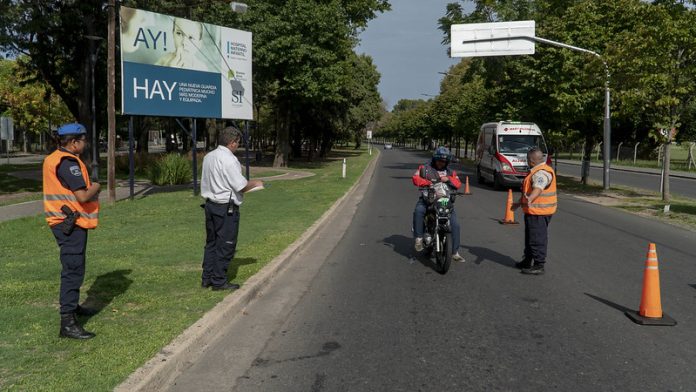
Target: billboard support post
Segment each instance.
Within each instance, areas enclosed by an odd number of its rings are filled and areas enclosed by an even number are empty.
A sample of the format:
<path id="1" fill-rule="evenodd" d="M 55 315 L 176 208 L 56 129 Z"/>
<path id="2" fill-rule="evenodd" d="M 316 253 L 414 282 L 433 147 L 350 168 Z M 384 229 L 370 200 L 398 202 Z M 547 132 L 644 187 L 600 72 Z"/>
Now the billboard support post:
<path id="1" fill-rule="evenodd" d="M 130 200 L 134 200 L 134 180 L 135 170 L 134 147 L 134 133 L 133 116 L 130 116 L 129 119 L 128 131 L 129 139 L 129 196 Z"/>
<path id="2" fill-rule="evenodd" d="M 250 178 L 250 164 L 249 159 L 250 161 L 249 152 L 249 120 L 245 121 L 245 128 L 244 135 L 245 149 L 246 171 L 246 179 L 249 180 Z"/>
<path id="3" fill-rule="evenodd" d="M 193 117 L 192 122 L 192 126 L 191 137 L 193 146 L 192 147 L 192 166 L 193 188 L 193 194 L 195 197 L 198 193 L 197 162 L 197 119 Z"/>

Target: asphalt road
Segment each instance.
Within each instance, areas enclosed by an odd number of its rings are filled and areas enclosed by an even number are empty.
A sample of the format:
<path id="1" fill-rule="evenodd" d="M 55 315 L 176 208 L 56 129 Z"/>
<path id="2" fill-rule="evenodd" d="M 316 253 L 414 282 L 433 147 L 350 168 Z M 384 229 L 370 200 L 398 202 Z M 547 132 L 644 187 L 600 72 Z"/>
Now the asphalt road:
<path id="1" fill-rule="evenodd" d="M 270 289 L 242 315 L 221 328 L 225 331 L 204 357 L 197 359 L 172 390 L 311 391 L 605 391 L 617 390 L 670 391 L 696 391 L 696 233 L 563 196 L 550 228 L 550 250 L 546 276 L 523 276 L 512 265 L 522 254 L 523 226 L 500 226 L 496 220 L 502 218 L 507 193 L 472 184 L 473 196 L 458 198 L 457 207 L 462 230 L 462 250 L 467 263 L 455 263 L 447 275 L 436 274 L 427 261 L 412 250 L 411 214 L 418 195 L 409 178 L 421 158 L 407 151 L 384 151 L 368 191 L 342 238 L 312 274 L 300 271 L 313 269 L 311 260 L 280 276 Z M 643 268 L 649 241 L 656 243 L 660 262 L 663 308 L 680 323 L 674 327 L 641 327 L 631 322 L 622 311 L 639 306 Z"/>
<path id="2" fill-rule="evenodd" d="M 631 172 L 618 170 L 610 170 L 610 185 L 621 185 L 648 190 L 660 193 L 661 176 L 658 174 Z M 696 198 L 696 179 L 670 177 L 670 189 L 671 193 L 692 198 Z M 558 169 L 559 174 L 569 175 L 577 177 L 581 177 L 581 166 L 558 162 Z M 603 181 L 603 168 L 592 167 L 590 171 L 590 178 L 600 183 Z"/>

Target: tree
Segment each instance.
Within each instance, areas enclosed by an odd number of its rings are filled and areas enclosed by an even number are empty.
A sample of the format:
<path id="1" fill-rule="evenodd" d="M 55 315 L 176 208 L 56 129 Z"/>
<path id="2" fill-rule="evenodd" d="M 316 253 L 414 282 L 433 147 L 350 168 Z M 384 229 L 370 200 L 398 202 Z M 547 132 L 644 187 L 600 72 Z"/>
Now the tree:
<path id="1" fill-rule="evenodd" d="M 72 117 L 64 103 L 46 84 L 33 80 L 30 76 L 24 75 L 22 66 L 17 61 L 9 60 L 0 60 L 0 113 L 13 118 L 16 129 L 21 130 L 23 134 L 38 135 L 42 132 L 48 131 L 49 125 L 56 126 L 69 121 Z M 25 59 L 20 58 L 20 62 Z"/>
<path id="2" fill-rule="evenodd" d="M 5 0 L 1 2 L 2 15 L 0 29 L 0 49 L 14 56 L 24 56 L 23 67 L 33 79 L 48 84 L 63 101 L 74 118 L 91 130 L 91 114 L 90 41 L 84 37 L 91 35 L 105 36 L 106 24 L 106 13 L 102 11 L 103 2 L 99 0 L 59 1 L 17 1 Z M 91 141 L 91 131 L 88 135 Z"/>

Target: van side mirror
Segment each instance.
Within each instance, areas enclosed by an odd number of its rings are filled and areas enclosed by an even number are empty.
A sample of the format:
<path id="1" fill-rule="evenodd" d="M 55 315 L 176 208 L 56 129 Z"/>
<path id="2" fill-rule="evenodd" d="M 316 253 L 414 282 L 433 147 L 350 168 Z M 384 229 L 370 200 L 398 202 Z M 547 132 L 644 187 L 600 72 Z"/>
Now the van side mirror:
<path id="1" fill-rule="evenodd" d="M 548 155 L 555 155 L 555 148 L 553 146 L 549 146 L 547 147 Z"/>
<path id="2" fill-rule="evenodd" d="M 494 155 L 496 152 L 495 146 L 491 145 L 492 146 L 489 146 L 488 150 L 489 154 Z"/>

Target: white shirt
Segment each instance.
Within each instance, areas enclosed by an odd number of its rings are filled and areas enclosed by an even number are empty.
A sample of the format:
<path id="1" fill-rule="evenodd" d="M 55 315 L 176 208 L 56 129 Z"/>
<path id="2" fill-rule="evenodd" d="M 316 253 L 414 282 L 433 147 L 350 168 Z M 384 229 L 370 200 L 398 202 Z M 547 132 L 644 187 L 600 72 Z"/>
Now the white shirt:
<path id="1" fill-rule="evenodd" d="M 233 153 L 225 146 L 219 146 L 204 157 L 201 180 L 201 196 L 216 203 L 222 204 L 226 203 L 231 199 L 237 205 L 241 205 L 243 200 L 243 195 L 240 191 L 247 186 L 247 181 L 242 174 L 242 169 L 239 161 Z"/>

